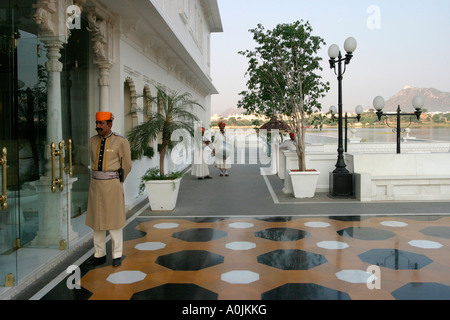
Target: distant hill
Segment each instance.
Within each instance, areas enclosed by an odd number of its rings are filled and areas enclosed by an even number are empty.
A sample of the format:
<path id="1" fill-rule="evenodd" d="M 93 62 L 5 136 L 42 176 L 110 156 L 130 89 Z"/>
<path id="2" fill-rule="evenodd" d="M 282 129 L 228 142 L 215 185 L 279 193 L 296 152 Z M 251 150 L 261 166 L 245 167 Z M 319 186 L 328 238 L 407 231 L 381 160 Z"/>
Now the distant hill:
<path id="1" fill-rule="evenodd" d="M 415 88 L 407 86 L 400 90 L 397 94 L 390 98 L 386 101 L 385 112 L 395 112 L 400 104 L 402 112 L 413 112 L 412 101 L 415 96 L 420 95 L 424 96 L 425 103 L 424 108 L 429 112 L 450 112 L 450 92 L 442 92 L 436 89 L 432 88 Z"/>
<path id="2" fill-rule="evenodd" d="M 241 114 L 245 112 L 245 110 L 241 108 L 229 108 L 219 114 L 221 116 L 225 118 L 236 114 Z"/>

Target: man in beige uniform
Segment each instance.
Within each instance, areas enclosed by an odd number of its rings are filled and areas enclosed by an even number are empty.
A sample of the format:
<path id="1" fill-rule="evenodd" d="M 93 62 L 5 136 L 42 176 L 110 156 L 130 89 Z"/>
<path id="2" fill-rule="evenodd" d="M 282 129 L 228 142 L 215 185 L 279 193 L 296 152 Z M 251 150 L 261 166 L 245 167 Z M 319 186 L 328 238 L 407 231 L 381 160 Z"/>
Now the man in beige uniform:
<path id="1" fill-rule="evenodd" d="M 119 169 L 123 167 L 123 182 L 131 169 L 131 154 L 129 142 L 126 138 L 116 134 L 111 131 L 113 116 L 110 112 L 98 112 L 96 115 L 96 130 L 99 134 L 90 138 L 89 143 L 91 162 L 92 177 L 89 191 L 86 224 L 94 230 L 94 243 L 95 251 L 94 258 L 87 262 L 91 265 L 99 265 L 106 262 L 106 230 L 109 230 L 112 242 L 112 250 L 113 266 L 120 266 L 122 255 L 123 234 L 122 230 L 126 223 L 126 218 L 123 185 L 119 178 Z"/>

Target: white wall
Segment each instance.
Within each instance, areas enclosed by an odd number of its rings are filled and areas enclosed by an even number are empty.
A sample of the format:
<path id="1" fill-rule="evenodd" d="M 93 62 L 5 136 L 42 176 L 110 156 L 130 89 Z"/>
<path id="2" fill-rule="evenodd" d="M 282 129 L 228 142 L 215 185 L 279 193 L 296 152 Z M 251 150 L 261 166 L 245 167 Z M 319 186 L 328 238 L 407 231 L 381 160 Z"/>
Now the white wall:
<path id="1" fill-rule="evenodd" d="M 450 153 L 419 153 L 417 154 L 347 154 L 349 166 L 355 171 L 355 191 L 357 199 L 364 201 L 374 201 L 378 200 L 389 201 L 407 201 L 450 200 Z"/>
<path id="2" fill-rule="evenodd" d="M 197 108 L 195 113 L 202 121 L 205 126 L 209 126 L 210 120 L 210 97 L 202 97 L 166 70 L 151 59 L 143 54 L 129 42 L 122 39 L 120 42 L 120 75 L 114 86 L 121 88 L 111 90 L 111 101 L 113 105 L 111 110 L 121 110 L 116 113 L 121 113 L 122 117 L 126 116 L 123 111 L 124 107 L 124 84 L 127 77 L 132 79 L 136 87 L 137 94 L 142 94 L 145 84 L 149 85 L 153 97 L 156 93 L 155 86 L 163 86 L 171 90 L 190 93 L 193 99 L 198 101 L 204 108 L 204 110 Z M 138 194 L 138 187 L 140 178 L 148 168 L 159 166 L 159 155 L 155 144 L 154 148 L 155 156 L 151 159 L 145 159 L 133 162 L 133 168 L 125 184 L 126 202 L 127 206 L 132 207 L 142 199 Z M 167 168 L 172 171 L 186 168 L 182 166 L 175 167 L 171 162 L 169 157 L 167 157 L 168 161 Z M 116 130 L 124 135 L 123 120 L 117 122 Z M 143 113 L 138 113 L 138 118 L 140 124 L 143 120 Z M 143 98 L 137 100 L 137 105 L 143 107 Z"/>
<path id="3" fill-rule="evenodd" d="M 178 37 L 180 41 L 198 64 L 205 74 L 210 75 L 209 55 L 210 51 L 209 44 L 209 40 L 210 30 L 199 0 L 152 0 L 153 3 L 167 23 Z"/>

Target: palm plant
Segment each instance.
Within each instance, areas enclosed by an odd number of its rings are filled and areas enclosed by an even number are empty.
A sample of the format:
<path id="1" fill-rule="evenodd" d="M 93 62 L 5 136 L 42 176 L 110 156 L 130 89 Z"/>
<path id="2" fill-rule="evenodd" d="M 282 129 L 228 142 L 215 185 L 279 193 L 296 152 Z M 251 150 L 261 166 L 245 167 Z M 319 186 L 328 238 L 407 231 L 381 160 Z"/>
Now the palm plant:
<path id="1" fill-rule="evenodd" d="M 191 94 L 175 92 L 168 93 L 161 88 L 157 88 L 157 95 L 154 97 L 143 96 L 158 105 L 158 110 L 151 112 L 147 121 L 135 127 L 129 132 L 127 136 L 134 159 L 141 159 L 150 144 L 161 132 L 162 138 L 162 142 L 159 150 L 160 154 L 160 160 L 159 173 L 161 178 L 164 177 L 164 161 L 170 145 L 174 142 L 171 139 L 173 133 L 179 130 L 184 132 L 188 132 L 190 136 L 194 136 L 194 122 L 200 119 L 192 112 L 194 105 L 204 109 L 197 101 L 191 99 Z"/>

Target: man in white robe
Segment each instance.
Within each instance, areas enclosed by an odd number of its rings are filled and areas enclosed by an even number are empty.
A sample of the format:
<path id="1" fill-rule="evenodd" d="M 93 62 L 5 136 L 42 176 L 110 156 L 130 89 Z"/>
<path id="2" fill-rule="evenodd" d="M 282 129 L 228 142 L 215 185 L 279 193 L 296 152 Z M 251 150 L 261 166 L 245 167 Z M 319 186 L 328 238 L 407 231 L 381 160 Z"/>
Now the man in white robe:
<path id="1" fill-rule="evenodd" d="M 296 147 L 295 134 L 291 132 L 289 135 L 290 135 L 290 139 L 285 141 L 280 145 L 279 149 L 282 150 L 296 151 Z"/>
<path id="2" fill-rule="evenodd" d="M 195 145 L 194 162 L 192 166 L 191 174 L 195 176 L 200 180 L 205 179 L 213 179 L 211 177 L 206 159 L 207 155 L 206 153 L 212 151 L 210 145 L 210 140 L 205 137 L 205 127 L 199 127 L 199 132 L 201 132 L 201 137 L 195 137 Z"/>
<path id="3" fill-rule="evenodd" d="M 225 132 L 225 128 L 226 124 L 223 122 L 219 122 L 218 126 L 219 126 L 220 131 L 216 134 L 214 142 L 215 156 L 215 167 L 219 169 L 220 176 L 228 176 L 229 174 L 228 170 L 231 168 L 231 145 Z"/>

